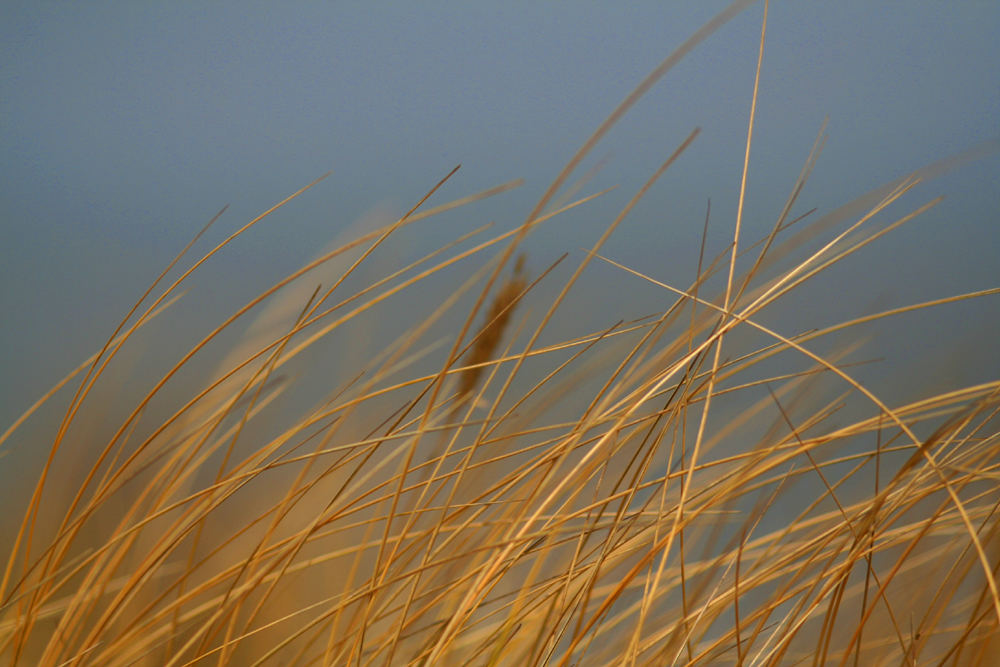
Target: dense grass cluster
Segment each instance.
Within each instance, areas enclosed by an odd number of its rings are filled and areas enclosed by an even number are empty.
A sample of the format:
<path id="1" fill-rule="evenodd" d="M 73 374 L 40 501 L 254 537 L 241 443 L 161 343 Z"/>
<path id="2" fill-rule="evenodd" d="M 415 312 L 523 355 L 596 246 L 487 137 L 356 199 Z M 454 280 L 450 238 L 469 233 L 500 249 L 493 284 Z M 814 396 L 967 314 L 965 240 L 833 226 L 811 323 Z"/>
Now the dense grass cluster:
<path id="1" fill-rule="evenodd" d="M 936 199 L 898 218 L 887 212 L 941 165 L 888 184 L 826 217 L 804 209 L 798 196 L 822 148 L 822 132 L 766 238 L 744 240 L 741 220 L 753 130 L 752 111 L 738 215 L 728 247 L 709 251 L 702 243 L 697 271 L 686 286 L 669 285 L 601 255 L 603 244 L 633 207 L 696 139 L 697 130 L 685 138 L 587 251 L 536 267 L 525 242 L 533 229 L 602 194 L 575 197 L 589 182 L 569 180 L 586 155 L 642 93 L 727 17 L 723 15 L 678 49 L 598 129 L 518 226 L 500 233 L 488 225 L 471 230 L 409 265 L 386 267 L 379 250 L 435 215 L 500 194 L 515 183 L 440 204 L 450 173 L 399 219 L 338 245 L 253 299 L 218 318 L 218 325 L 137 392 L 116 387 L 119 363 L 147 332 L 165 327 L 193 272 L 275 209 L 266 212 L 193 261 L 194 239 L 140 299 L 101 348 L 0 436 L 2 447 L 36 415 L 57 414 L 37 477 L 24 491 L 4 492 L 3 506 L 24 515 L 5 537 L 0 585 L 0 657 L 22 665 L 356 664 L 399 665 L 808 664 L 995 664 L 1000 658 L 998 491 L 1000 380 L 905 401 L 877 394 L 855 378 L 857 345 L 825 345 L 881 318 L 970 299 L 993 303 L 997 288 L 886 311 L 818 329 L 808 322 L 777 332 L 758 316 L 825 270 L 935 205 Z M 594 263 L 617 267 L 623 286 L 645 281 L 669 296 L 668 308 L 564 335 L 550 333 L 579 277 Z M 387 340 L 358 361 L 358 371 L 310 384 L 303 400 L 298 374 L 328 354 L 330 338 L 364 336 L 368 326 Z M 406 312 L 383 307 L 446 273 L 450 289 Z M 117 419 L 96 443 L 89 435 L 105 414 Z"/>

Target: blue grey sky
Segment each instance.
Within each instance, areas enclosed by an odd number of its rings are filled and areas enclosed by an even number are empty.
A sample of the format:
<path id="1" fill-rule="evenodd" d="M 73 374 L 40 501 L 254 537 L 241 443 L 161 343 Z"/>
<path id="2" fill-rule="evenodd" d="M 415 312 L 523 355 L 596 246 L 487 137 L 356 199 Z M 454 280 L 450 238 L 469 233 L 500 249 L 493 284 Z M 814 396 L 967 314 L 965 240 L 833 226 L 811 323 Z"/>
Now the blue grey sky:
<path id="1" fill-rule="evenodd" d="M 289 271 L 370 208 L 386 201 L 403 210 L 457 163 L 464 165 L 439 202 L 515 178 L 526 178 L 525 186 L 477 209 L 473 223 L 518 224 L 567 159 L 632 88 L 682 41 L 729 3 L 716 1 L 611 3 L 463 2 L 238 2 L 203 3 L 11 2 L 0 3 L 0 232 L 0 429 L 103 341 L 119 318 L 178 249 L 225 203 L 232 206 L 212 234 L 215 241 L 325 171 L 334 172 L 327 181 L 205 268 L 211 297 L 224 304 L 251 274 Z M 1000 4 L 993 1 L 772 2 L 770 10 L 748 202 L 748 237 L 767 233 L 825 117 L 829 117 L 829 140 L 799 208 L 830 209 L 921 166 L 1000 137 Z M 598 147 L 592 160 L 609 159 L 590 190 L 621 184 L 620 190 L 536 242 L 573 251 L 586 244 L 695 125 L 703 132 L 675 170 L 639 208 L 608 250 L 617 258 L 652 272 L 675 260 L 685 271 L 659 275 L 681 284 L 689 279 L 707 197 L 713 199 L 713 234 L 719 246 L 732 228 L 763 5 L 758 2 L 710 37 L 660 82 Z M 999 284 L 1000 157 L 995 153 L 924 186 L 912 207 L 943 193 L 948 200 L 866 257 L 879 268 L 871 295 L 895 305 Z M 947 315 L 966 321 L 998 306 L 995 299 Z M 961 335 L 974 342 L 988 335 L 974 325 Z"/>

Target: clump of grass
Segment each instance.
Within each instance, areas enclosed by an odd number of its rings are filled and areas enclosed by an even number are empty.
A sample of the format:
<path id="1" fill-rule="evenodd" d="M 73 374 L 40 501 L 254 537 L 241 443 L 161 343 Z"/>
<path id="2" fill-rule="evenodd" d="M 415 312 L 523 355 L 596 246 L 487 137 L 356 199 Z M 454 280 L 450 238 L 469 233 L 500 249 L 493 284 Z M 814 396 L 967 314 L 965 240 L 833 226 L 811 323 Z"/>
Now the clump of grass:
<path id="1" fill-rule="evenodd" d="M 272 211 L 247 224 L 163 286 L 194 245 L 187 246 L 123 319 L 104 346 L 2 435 L 4 441 L 63 387 L 73 388 L 29 499 L 5 497 L 3 506 L 24 511 L 9 541 L 0 589 L 0 653 L 13 664 L 557 664 L 993 664 L 1000 646 L 998 486 L 1000 379 L 904 402 L 878 395 L 854 377 L 853 345 L 821 354 L 816 343 L 880 318 L 997 294 L 995 288 L 878 313 L 820 329 L 773 330 L 758 315 L 817 275 L 934 205 L 934 200 L 897 219 L 886 211 L 937 166 L 887 185 L 828 217 L 800 214 L 798 197 L 823 144 L 818 140 L 769 234 L 753 244 L 741 238 L 741 212 L 728 248 L 701 259 L 689 286 L 670 286 L 600 254 L 606 238 L 698 135 L 693 131 L 616 217 L 547 302 L 534 289 L 560 274 L 546 269 L 528 281 L 523 242 L 532 229 L 595 197 L 553 203 L 584 156 L 646 89 L 732 13 L 731 9 L 685 43 L 649 76 L 580 150 L 520 226 L 499 234 L 482 227 L 405 266 L 351 288 L 386 240 L 435 214 L 500 193 L 513 183 L 428 209 L 448 175 L 397 221 L 345 242 L 236 309 L 140 395 L 120 395 L 127 412 L 106 440 L 86 442 L 79 425 L 122 352 L 165 319 L 191 272 Z M 459 270 L 465 257 L 479 263 L 420 317 L 379 315 L 377 327 L 400 334 L 363 361 L 360 374 L 332 378 L 322 392 L 274 410 L 295 387 L 294 360 L 320 364 L 321 345 L 419 284 Z M 548 341 L 543 335 L 578 279 L 595 260 L 620 267 L 622 280 L 655 284 L 673 299 L 662 312 Z M 214 371 L 175 404 L 164 394 L 193 363 Z M 209 364 L 211 345 L 252 316 L 261 323 Z M 740 212 L 753 134 L 751 110 Z M 772 372 L 779 356 L 801 362 Z M 444 326 L 446 352 L 430 338 Z"/>

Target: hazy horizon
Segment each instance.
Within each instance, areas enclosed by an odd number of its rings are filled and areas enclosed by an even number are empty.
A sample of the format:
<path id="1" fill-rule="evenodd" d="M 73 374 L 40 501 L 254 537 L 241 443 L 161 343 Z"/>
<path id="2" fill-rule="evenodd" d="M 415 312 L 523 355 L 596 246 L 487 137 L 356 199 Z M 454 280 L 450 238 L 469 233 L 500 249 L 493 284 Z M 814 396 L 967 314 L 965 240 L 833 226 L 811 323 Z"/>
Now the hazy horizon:
<path id="1" fill-rule="evenodd" d="M 675 5 L 531 4 L 437 4 L 431 9 L 387 3 L 306 4 L 276 9 L 269 4 L 141 5 L 6 3 L 0 11 L 4 61 L 0 106 L 4 116 L 0 306 L 6 314 L 0 348 L 0 432 L 64 374 L 100 347 L 132 303 L 188 239 L 224 204 L 231 207 L 209 235 L 213 243 L 313 179 L 332 169 L 330 178 L 204 267 L 195 300 L 208 322 L 218 322 L 242 303 L 249 282 L 286 273 L 378 205 L 404 210 L 459 162 L 463 169 L 433 201 L 438 204 L 519 177 L 525 186 L 471 209 L 465 230 L 492 220 L 505 227 L 518 224 L 571 155 L 642 78 L 727 2 Z M 921 166 L 997 140 L 1000 111 L 999 6 L 993 3 L 771 3 L 743 237 L 753 241 L 772 225 L 825 118 L 829 118 L 827 145 L 795 212 L 817 206 L 821 214 Z M 732 231 L 763 5 L 755 3 L 694 50 L 628 114 L 594 152 L 584 168 L 608 160 L 586 193 L 618 184 L 618 190 L 530 241 L 540 257 L 589 245 L 629 197 L 695 126 L 703 128 L 691 149 L 624 224 L 607 250 L 614 258 L 669 280 L 689 281 L 708 197 L 712 199 L 712 241 L 718 250 Z M 871 262 L 874 278 L 846 268 L 817 307 L 858 313 L 874 303 L 889 307 L 997 285 L 1000 155 L 994 152 L 925 185 L 905 201 L 911 209 L 941 194 L 946 200 L 857 260 Z M 994 298 L 919 320 L 918 355 L 950 342 L 946 355 L 988 344 L 998 311 Z M 995 356 L 961 372 L 995 376 Z M 634 279 L 601 266 L 628 290 Z M 599 296 L 613 301 L 616 287 Z"/>

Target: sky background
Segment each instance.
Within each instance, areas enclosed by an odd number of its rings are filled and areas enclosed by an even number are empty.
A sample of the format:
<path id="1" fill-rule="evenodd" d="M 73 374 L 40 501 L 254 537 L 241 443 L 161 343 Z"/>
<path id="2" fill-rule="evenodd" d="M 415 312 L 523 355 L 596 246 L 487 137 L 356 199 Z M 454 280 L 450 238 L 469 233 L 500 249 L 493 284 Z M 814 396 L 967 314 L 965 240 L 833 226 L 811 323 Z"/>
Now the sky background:
<path id="1" fill-rule="evenodd" d="M 470 220 L 426 241 L 428 249 L 459 231 L 495 219 L 504 229 L 519 223 L 574 151 L 645 75 L 727 2 L 610 3 L 308 2 L 120 3 L 2 2 L 0 13 L 0 431 L 70 369 L 97 349 L 156 274 L 217 210 L 231 205 L 208 239 L 216 241 L 327 170 L 332 176 L 205 267 L 195 310 L 231 312 L 250 279 L 277 279 L 297 266 L 365 213 L 380 204 L 404 211 L 457 163 L 464 166 L 436 201 L 442 202 L 519 177 L 526 185 L 469 211 Z M 772 225 L 826 116 L 830 138 L 796 211 L 816 206 L 822 213 L 912 170 L 1000 137 L 1000 3 L 856 0 L 831 3 L 778 1 L 771 3 L 747 205 L 746 238 L 757 239 Z M 763 4 L 754 4 L 704 42 L 654 88 L 600 144 L 588 164 L 608 158 L 587 192 L 618 184 L 616 192 L 536 235 L 531 246 L 540 258 L 589 245 L 622 205 L 695 125 L 703 132 L 677 166 L 638 207 L 607 249 L 610 256 L 681 286 L 692 279 L 707 198 L 712 197 L 712 247 L 722 248 L 734 221 Z M 879 304 L 886 308 L 1000 283 L 1000 156 L 996 152 L 933 181 L 906 200 L 911 209 L 943 193 L 946 201 L 822 284 L 798 314 L 832 321 Z M 922 370 L 934 374 L 963 363 L 957 382 L 996 377 L 996 356 L 960 359 L 956 353 L 995 348 L 996 298 L 899 325 L 923 334 L 919 347 L 898 347 L 896 361 L 935 350 L 943 357 Z M 594 297 L 619 303 L 636 281 L 600 266 Z M 840 292 L 850 307 L 837 307 Z"/>

